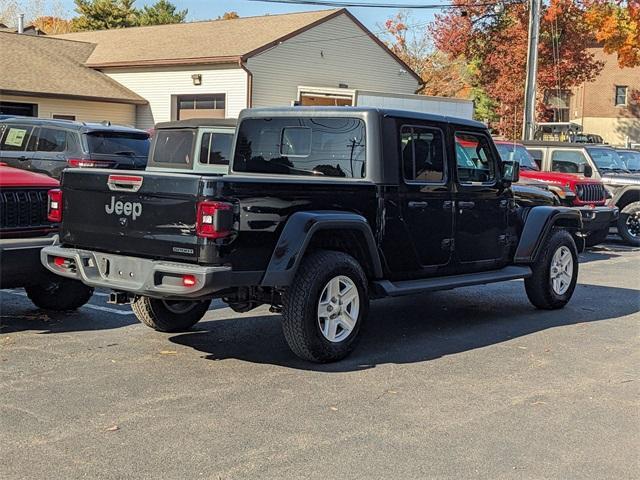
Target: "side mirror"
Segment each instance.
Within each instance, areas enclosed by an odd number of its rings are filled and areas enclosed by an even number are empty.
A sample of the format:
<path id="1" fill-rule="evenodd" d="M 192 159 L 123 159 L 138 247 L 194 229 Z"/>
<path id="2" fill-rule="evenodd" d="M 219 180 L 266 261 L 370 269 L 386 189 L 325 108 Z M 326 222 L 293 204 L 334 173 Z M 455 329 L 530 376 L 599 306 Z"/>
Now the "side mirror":
<path id="1" fill-rule="evenodd" d="M 514 183 L 519 181 L 519 172 L 520 166 L 519 162 L 515 161 L 502 161 L 502 178 L 504 182 Z"/>
<path id="2" fill-rule="evenodd" d="M 583 173 L 585 177 L 592 177 L 593 173 L 593 170 L 591 166 L 587 164 L 585 164 Z"/>

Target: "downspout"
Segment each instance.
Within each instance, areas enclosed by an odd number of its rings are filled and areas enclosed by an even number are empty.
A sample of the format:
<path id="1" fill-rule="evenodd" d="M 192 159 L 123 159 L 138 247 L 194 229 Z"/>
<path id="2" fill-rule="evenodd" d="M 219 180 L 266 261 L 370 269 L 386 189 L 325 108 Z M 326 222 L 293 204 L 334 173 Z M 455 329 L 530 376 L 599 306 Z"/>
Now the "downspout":
<path id="1" fill-rule="evenodd" d="M 252 108 L 252 101 L 253 79 L 253 75 L 251 71 L 246 67 L 245 60 L 241 57 L 238 62 L 240 68 L 244 70 L 247 74 L 247 93 L 246 104 L 247 108 Z"/>
<path id="2" fill-rule="evenodd" d="M 17 33 L 19 34 L 23 34 L 24 32 L 24 13 L 20 13 L 18 17 Z"/>

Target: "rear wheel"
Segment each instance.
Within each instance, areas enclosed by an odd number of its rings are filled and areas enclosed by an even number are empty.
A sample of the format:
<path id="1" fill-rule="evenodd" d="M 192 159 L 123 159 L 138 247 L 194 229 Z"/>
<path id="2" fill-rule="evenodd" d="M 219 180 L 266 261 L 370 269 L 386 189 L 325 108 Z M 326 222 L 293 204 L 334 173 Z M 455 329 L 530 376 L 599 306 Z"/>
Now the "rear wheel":
<path id="1" fill-rule="evenodd" d="M 620 213 L 617 223 L 617 229 L 619 234 L 622 238 L 626 242 L 634 246 L 640 246 L 640 202 L 634 202 L 624 207 Z"/>
<path id="2" fill-rule="evenodd" d="M 61 277 L 53 275 L 47 276 L 47 280 L 36 285 L 26 286 L 25 290 L 29 299 L 39 308 L 48 310 L 59 311 L 68 311 L 76 309 L 87 303 L 93 294 L 94 289 L 76 280 Z"/>
<path id="3" fill-rule="evenodd" d="M 369 301 L 366 276 L 362 268 L 354 258 L 342 252 L 328 251 L 319 251 L 311 254 L 304 259 L 291 286 L 285 293 L 283 304 L 283 330 L 286 341 L 294 353 L 303 359 L 320 363 L 336 361 L 346 357 L 354 348 L 368 312 Z"/>
<path id="4" fill-rule="evenodd" d="M 191 300 L 177 301 L 151 298 L 143 296 L 138 296 L 132 304 L 132 309 L 139 321 L 144 324 L 158 331 L 173 333 L 187 330 L 200 321 L 208 309 L 212 300 L 196 301 Z"/>
<path id="5" fill-rule="evenodd" d="M 578 259 L 576 246 L 570 234 L 564 230 L 554 230 L 549 236 L 536 262 L 532 265 L 533 275 L 525 280 L 525 287 L 528 298 L 533 305 L 541 309 L 558 309 L 564 307 L 571 298 L 577 282 L 578 270 Z"/>

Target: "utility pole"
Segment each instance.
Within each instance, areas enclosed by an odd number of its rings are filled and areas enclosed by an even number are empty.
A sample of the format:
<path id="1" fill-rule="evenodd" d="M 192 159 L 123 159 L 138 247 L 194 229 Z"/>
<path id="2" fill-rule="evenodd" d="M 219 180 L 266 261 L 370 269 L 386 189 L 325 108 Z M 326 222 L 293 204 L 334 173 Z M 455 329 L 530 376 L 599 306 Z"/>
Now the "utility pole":
<path id="1" fill-rule="evenodd" d="M 523 130 L 522 135 L 524 140 L 532 140 L 535 132 L 536 87 L 537 67 L 541 4 L 541 0 L 530 0 L 529 4 L 530 11 L 529 20 L 527 68 L 527 75 L 525 87 L 525 100 Z"/>

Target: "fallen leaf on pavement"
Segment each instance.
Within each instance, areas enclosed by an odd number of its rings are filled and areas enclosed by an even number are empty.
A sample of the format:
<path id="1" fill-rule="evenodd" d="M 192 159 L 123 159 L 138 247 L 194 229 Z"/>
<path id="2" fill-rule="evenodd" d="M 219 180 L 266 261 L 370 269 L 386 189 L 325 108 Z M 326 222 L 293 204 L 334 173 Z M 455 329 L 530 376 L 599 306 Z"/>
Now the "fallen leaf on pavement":
<path id="1" fill-rule="evenodd" d="M 176 355 L 177 353 L 177 351 L 163 350 L 159 352 L 161 353 L 159 354 L 166 355 Z"/>
<path id="2" fill-rule="evenodd" d="M 114 425 L 105 429 L 107 430 L 105 431 L 115 431 L 119 430 L 119 426 L 118 425 Z"/>

